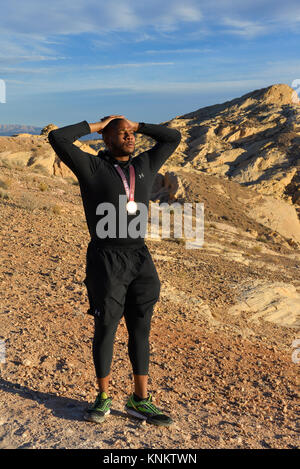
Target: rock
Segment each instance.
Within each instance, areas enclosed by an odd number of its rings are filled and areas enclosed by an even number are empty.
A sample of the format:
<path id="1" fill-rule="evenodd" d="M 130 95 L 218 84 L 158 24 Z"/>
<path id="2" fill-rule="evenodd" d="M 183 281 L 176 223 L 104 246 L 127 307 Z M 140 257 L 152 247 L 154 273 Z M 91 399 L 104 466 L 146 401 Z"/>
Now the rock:
<path id="1" fill-rule="evenodd" d="M 152 187 L 151 201 L 167 202 L 171 203 L 177 201 L 184 201 L 185 191 L 182 182 L 179 176 L 174 172 L 167 171 L 163 174 L 158 172 Z"/>
<path id="2" fill-rule="evenodd" d="M 29 359 L 24 359 L 23 361 L 23 365 L 29 367 L 33 366 L 32 365 L 32 361 Z"/>
<path id="3" fill-rule="evenodd" d="M 251 321 L 256 321 L 260 319 L 284 326 L 289 327 L 300 327 L 299 315 L 300 309 L 300 294 L 294 285 L 281 282 L 272 282 L 256 280 L 244 281 L 240 286 L 240 290 L 237 303 L 229 308 L 228 312 L 232 314 L 238 314 L 242 311 L 247 312 Z"/>
<path id="4" fill-rule="evenodd" d="M 273 197 L 266 195 L 258 195 L 260 196 L 255 196 L 250 200 L 246 206 L 246 211 L 247 215 L 256 220 L 256 221 L 273 230 L 273 236 L 278 237 L 278 233 L 282 236 L 288 238 L 288 244 L 296 249 L 300 240 L 300 226 L 299 221 L 295 207 L 283 200 L 279 200 Z"/>
<path id="5" fill-rule="evenodd" d="M 57 126 L 51 123 L 51 124 L 46 125 L 41 131 L 40 135 L 45 135 L 49 136 L 48 135 L 51 130 L 54 130 L 58 128 Z"/>

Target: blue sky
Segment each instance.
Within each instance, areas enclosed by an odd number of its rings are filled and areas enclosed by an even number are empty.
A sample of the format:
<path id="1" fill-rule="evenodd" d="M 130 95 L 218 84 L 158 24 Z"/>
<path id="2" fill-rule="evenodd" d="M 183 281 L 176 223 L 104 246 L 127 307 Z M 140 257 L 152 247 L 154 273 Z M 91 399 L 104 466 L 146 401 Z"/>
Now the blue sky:
<path id="1" fill-rule="evenodd" d="M 253 90 L 277 83 L 292 84 L 293 80 L 300 78 L 299 32 L 300 28 L 300 2 L 288 0 L 284 2 L 276 0 L 229 1 L 163 0 L 115 0 L 110 2 L 101 0 L 38 0 L 11 0 L 1 5 L 0 34 L 0 78 L 6 83 L 6 103 L 0 103 L 0 123 L 43 126 L 52 123 L 61 126 L 85 120 L 92 123 L 109 114 L 123 114 L 131 120 L 158 123 L 209 105 L 223 102 Z"/>

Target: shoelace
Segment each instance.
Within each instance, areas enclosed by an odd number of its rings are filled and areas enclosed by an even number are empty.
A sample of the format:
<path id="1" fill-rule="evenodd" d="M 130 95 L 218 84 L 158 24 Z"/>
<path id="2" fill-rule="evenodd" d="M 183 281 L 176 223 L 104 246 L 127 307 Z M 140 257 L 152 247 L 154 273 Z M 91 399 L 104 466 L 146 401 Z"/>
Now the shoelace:
<path id="1" fill-rule="evenodd" d="M 93 407 L 102 409 L 105 403 L 109 398 L 105 399 L 102 398 L 98 395 L 96 399 L 95 405 Z"/>
<path id="2" fill-rule="evenodd" d="M 148 407 L 151 411 L 153 411 L 154 414 L 159 414 L 163 413 L 152 403 L 152 395 L 150 395 L 148 399 L 142 404 Z"/>

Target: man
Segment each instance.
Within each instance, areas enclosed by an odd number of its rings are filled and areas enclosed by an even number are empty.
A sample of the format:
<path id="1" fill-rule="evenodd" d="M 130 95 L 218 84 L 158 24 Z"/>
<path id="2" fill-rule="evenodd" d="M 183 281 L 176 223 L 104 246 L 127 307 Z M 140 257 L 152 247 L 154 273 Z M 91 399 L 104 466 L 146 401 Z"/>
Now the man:
<path id="1" fill-rule="evenodd" d="M 160 292 L 160 281 L 150 253 L 145 243 L 143 231 L 137 235 L 130 224 L 135 223 L 137 211 L 148 208 L 152 185 L 160 168 L 177 147 L 181 139 L 180 132 L 162 125 L 133 122 L 121 115 L 112 115 L 104 118 L 99 122 L 89 124 L 86 120 L 51 131 L 48 137 L 51 145 L 61 160 L 71 169 L 78 179 L 88 227 L 91 238 L 87 250 L 85 283 L 88 295 L 90 307 L 88 311 L 94 318 L 95 325 L 93 343 L 93 357 L 99 391 L 94 404 L 87 409 L 84 419 L 98 423 L 102 422 L 109 413 L 112 399 L 109 395 L 110 367 L 112 362 L 114 337 L 120 320 L 124 315 L 129 338 L 128 343 L 128 351 L 133 371 L 134 383 L 134 392 L 128 399 L 125 408 L 128 413 L 155 425 L 170 425 L 173 421 L 152 403 L 152 394 L 148 395 L 147 386 L 149 363 L 149 342 L 150 324 L 154 305 L 158 301 Z M 94 156 L 82 150 L 72 143 L 82 136 L 94 132 L 102 134 L 107 149 Z M 140 133 L 153 138 L 157 143 L 151 149 L 133 157 L 135 146 L 135 133 Z M 112 207 L 114 218 L 103 213 Z M 113 226 L 111 237 L 104 227 L 108 225 Z M 144 225 L 148 222 L 146 216 L 139 224 Z"/>

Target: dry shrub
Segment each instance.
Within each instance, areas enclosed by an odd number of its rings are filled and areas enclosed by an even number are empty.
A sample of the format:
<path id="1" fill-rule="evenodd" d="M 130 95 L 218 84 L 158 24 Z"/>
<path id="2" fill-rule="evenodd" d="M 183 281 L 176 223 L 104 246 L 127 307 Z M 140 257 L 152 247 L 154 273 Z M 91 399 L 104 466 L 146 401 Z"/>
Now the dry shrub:
<path id="1" fill-rule="evenodd" d="M 1 178 L 0 178 L 0 188 L 5 189 L 9 189 L 11 187 L 12 183 L 12 179 L 8 178 L 3 179 Z"/>
<path id="2" fill-rule="evenodd" d="M 49 186 L 45 183 L 44 182 L 40 182 L 38 188 L 39 186 L 39 190 L 41 191 L 45 191 L 48 190 Z"/>
<path id="3" fill-rule="evenodd" d="M 9 195 L 8 195 L 7 191 L 6 191 L 1 188 L 0 189 L 0 199 L 4 199 L 5 200 L 9 199 Z"/>
<path id="4" fill-rule="evenodd" d="M 50 174 L 46 167 L 40 164 L 37 164 L 33 166 L 29 166 L 30 170 L 34 172 L 49 176 Z"/>
<path id="5" fill-rule="evenodd" d="M 30 211 L 40 208 L 40 204 L 39 201 L 36 196 L 35 196 L 31 194 L 22 194 L 20 198 L 19 205 L 20 207 Z"/>
<path id="6" fill-rule="evenodd" d="M 61 206 L 57 205 L 53 205 L 51 209 L 54 214 L 61 214 L 62 209 Z"/>

